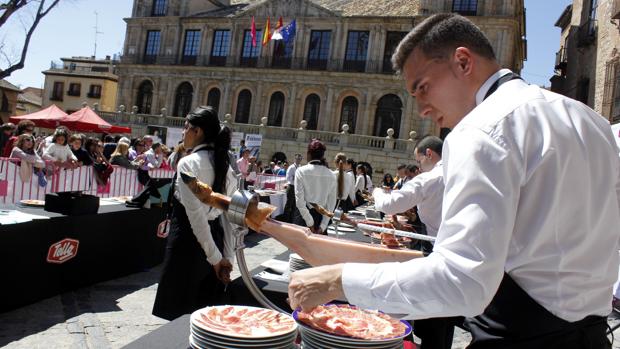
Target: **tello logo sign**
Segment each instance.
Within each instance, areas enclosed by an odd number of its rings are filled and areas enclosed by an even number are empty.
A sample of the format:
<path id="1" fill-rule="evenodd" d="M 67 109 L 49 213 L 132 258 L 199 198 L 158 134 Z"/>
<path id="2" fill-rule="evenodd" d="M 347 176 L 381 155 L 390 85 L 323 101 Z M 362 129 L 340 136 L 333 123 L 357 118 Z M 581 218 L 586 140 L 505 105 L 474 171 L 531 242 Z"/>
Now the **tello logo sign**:
<path id="1" fill-rule="evenodd" d="M 66 238 L 62 240 L 51 245 L 48 251 L 47 260 L 48 263 L 54 263 L 58 264 L 63 263 L 71 259 L 76 256 L 78 251 L 79 241 L 72 239 Z"/>

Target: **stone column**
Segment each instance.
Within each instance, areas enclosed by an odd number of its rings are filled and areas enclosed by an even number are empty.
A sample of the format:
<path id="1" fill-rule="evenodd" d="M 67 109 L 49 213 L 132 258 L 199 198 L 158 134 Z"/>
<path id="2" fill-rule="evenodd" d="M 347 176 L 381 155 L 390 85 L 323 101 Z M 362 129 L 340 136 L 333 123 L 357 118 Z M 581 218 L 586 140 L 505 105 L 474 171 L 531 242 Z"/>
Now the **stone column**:
<path id="1" fill-rule="evenodd" d="M 332 113 L 332 109 L 334 90 L 332 86 L 328 86 L 326 100 L 323 107 L 321 109 L 319 115 L 319 121 L 317 127 L 318 130 L 332 131 L 330 124 L 331 118 L 333 117 Z"/>
<path id="2" fill-rule="evenodd" d="M 231 88 L 231 84 L 230 80 L 226 79 L 224 81 L 223 79 L 224 85 L 224 90 L 222 91 L 220 103 L 220 109 L 219 113 L 220 115 L 224 114 L 231 114 L 233 122 L 234 122 L 234 115 L 232 115 L 232 110 L 231 105 L 232 101 Z"/>
<path id="3" fill-rule="evenodd" d="M 199 78 L 195 80 L 194 89 L 192 98 L 191 109 L 192 110 L 197 107 L 197 106 L 202 105 L 201 100 L 201 79 Z"/>
<path id="4" fill-rule="evenodd" d="M 366 101 L 364 109 L 362 112 L 363 117 L 360 120 L 359 115 L 360 114 L 358 111 L 358 126 L 356 126 L 356 133 L 363 135 L 372 135 L 372 131 L 371 116 L 374 122 L 374 117 L 372 117 L 374 113 L 371 102 L 372 98 L 372 94 L 371 89 L 368 89 L 366 95 Z"/>
<path id="5" fill-rule="evenodd" d="M 287 102 L 286 100 L 287 106 L 287 111 L 284 118 L 283 123 L 283 127 L 294 127 L 295 111 L 296 100 L 297 88 L 297 84 L 292 84 L 289 90 L 289 96 Z"/>
<path id="6" fill-rule="evenodd" d="M 211 43 L 214 36 L 214 29 L 206 24 L 202 31 L 201 41 L 200 54 L 201 58 L 199 60 L 198 64 L 204 65 L 208 64 L 211 53 L 212 46 Z"/>
<path id="7" fill-rule="evenodd" d="M 249 123 L 251 124 L 258 123 L 260 119 L 266 115 L 262 115 L 263 86 L 264 82 L 258 82 L 258 85 L 256 89 L 256 95 L 252 97 L 252 102 L 250 115 L 250 119 Z"/>

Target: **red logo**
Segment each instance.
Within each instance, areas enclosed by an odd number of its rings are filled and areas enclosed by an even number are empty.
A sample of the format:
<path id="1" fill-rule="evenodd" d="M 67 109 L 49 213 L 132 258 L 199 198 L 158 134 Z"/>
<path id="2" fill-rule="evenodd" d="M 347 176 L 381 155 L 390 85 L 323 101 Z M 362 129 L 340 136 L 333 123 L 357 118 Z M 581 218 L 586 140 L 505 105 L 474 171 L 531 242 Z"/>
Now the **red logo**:
<path id="1" fill-rule="evenodd" d="M 48 251 L 47 260 L 48 263 L 53 263 L 60 264 L 65 262 L 71 259 L 76 256 L 78 251 L 79 242 L 80 241 L 68 238 L 62 240 L 51 245 Z"/>

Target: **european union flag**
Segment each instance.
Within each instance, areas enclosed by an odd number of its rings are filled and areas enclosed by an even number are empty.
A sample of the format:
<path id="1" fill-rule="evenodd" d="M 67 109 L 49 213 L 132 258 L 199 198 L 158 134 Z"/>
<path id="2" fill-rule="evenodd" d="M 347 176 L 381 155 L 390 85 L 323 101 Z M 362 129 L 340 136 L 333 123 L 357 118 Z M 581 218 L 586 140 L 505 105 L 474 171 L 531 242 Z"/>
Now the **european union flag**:
<path id="1" fill-rule="evenodd" d="M 280 31 L 283 41 L 287 43 L 290 41 L 294 40 L 294 39 L 296 32 L 296 20 L 294 20 L 280 30 Z"/>

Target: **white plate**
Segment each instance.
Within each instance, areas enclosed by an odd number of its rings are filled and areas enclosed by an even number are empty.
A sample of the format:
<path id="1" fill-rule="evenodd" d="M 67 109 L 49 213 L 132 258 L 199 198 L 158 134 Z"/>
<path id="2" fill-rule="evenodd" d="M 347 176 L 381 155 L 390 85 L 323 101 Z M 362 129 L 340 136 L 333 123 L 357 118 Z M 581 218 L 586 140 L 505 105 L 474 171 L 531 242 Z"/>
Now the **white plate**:
<path id="1" fill-rule="evenodd" d="M 246 306 L 232 305 L 224 305 L 218 306 L 208 307 L 194 311 L 190 318 L 190 323 L 201 329 L 207 333 L 216 333 L 228 337 L 254 339 L 269 339 L 286 335 L 296 331 L 298 326 L 294 319 L 289 315 L 277 312 L 273 310 L 262 308 Z M 228 307 L 233 307 L 237 310 L 247 309 L 250 310 L 257 310 L 257 309 L 266 311 L 286 317 L 291 318 L 293 324 L 288 328 L 276 333 L 265 333 L 249 335 L 242 334 L 229 331 L 224 331 L 217 329 L 211 328 L 204 324 L 201 320 L 199 321 L 201 313 L 206 312 L 210 309 L 214 308 L 219 309 Z"/>
<path id="2" fill-rule="evenodd" d="M 337 234 L 335 230 L 328 229 L 327 232 L 328 235 L 331 236 L 343 236 L 347 235 L 346 233 L 339 230 Z"/>

